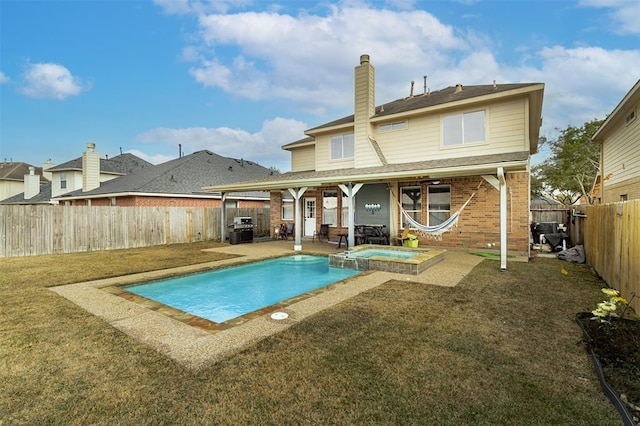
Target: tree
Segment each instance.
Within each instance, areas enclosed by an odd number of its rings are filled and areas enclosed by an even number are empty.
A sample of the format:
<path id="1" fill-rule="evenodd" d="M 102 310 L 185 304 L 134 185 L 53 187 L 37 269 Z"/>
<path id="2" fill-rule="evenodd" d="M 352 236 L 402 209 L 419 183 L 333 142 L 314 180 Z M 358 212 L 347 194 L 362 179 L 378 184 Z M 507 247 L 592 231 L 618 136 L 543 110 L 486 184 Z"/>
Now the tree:
<path id="1" fill-rule="evenodd" d="M 590 204 L 594 201 L 591 191 L 596 176 L 599 170 L 600 145 L 592 141 L 592 137 L 604 121 L 595 119 L 585 123 L 580 127 L 569 126 L 563 130 L 559 130 L 559 135 L 556 140 L 541 139 L 540 144 L 549 146 L 552 154 L 547 160 L 533 168 L 532 172 L 531 189 L 534 196 L 546 196 L 566 205 L 572 205 L 582 197 Z"/>

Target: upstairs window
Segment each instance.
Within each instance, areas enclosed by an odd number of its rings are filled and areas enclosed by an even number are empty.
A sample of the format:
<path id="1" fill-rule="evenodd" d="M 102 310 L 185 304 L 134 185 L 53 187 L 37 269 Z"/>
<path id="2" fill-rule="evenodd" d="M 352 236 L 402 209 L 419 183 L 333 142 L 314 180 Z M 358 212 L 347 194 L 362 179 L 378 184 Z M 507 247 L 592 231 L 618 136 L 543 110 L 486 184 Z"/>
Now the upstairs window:
<path id="1" fill-rule="evenodd" d="M 354 154 L 354 134 L 346 134 L 341 136 L 331 137 L 331 159 L 334 160 L 353 158 Z"/>
<path id="2" fill-rule="evenodd" d="M 396 122 L 384 124 L 379 126 L 379 131 L 387 131 L 394 130 L 403 129 L 407 127 L 407 122 L 405 121 L 399 121 L 401 122 Z"/>
<path id="3" fill-rule="evenodd" d="M 485 142 L 485 110 L 450 115 L 442 117 L 443 143 L 444 146 L 457 146 L 465 144 Z"/>
<path id="4" fill-rule="evenodd" d="M 60 189 L 66 189 L 67 187 L 67 177 L 66 172 L 61 172 L 60 175 Z"/>

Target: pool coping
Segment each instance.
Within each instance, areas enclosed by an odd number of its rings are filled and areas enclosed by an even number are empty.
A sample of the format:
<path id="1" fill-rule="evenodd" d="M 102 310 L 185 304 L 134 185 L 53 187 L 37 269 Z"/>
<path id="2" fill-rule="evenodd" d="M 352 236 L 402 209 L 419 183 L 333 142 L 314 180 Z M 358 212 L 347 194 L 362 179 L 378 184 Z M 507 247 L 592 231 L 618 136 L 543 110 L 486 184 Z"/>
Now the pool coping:
<path id="1" fill-rule="evenodd" d="M 454 286 L 472 269 L 485 259 L 462 252 L 447 253 L 445 260 L 416 276 L 378 271 L 368 271 L 333 284 L 327 290 L 295 302 L 278 310 L 288 313 L 288 318 L 283 320 L 273 320 L 268 313 L 214 333 L 167 316 L 162 311 L 154 310 L 104 290 L 106 288 L 148 281 L 178 274 L 195 272 L 291 254 L 318 254 L 313 252 L 291 250 L 290 246 L 271 246 L 264 251 L 265 243 L 236 247 L 225 247 L 210 250 L 240 254 L 244 251 L 243 257 L 181 267 L 59 286 L 50 289 L 128 335 L 167 356 L 189 370 L 198 371 L 251 346 L 269 336 L 275 334 L 308 317 L 393 279 L 411 281 L 436 285 Z"/>

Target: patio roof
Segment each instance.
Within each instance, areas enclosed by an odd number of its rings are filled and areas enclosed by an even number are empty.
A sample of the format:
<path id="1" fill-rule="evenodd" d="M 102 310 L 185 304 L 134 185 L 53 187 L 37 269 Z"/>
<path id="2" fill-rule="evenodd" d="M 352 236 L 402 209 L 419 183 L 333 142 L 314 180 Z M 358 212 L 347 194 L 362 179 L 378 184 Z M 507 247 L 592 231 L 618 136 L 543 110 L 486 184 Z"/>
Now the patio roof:
<path id="1" fill-rule="evenodd" d="M 276 190 L 297 187 L 317 187 L 325 185 L 335 185 L 347 182 L 358 183 L 438 178 L 480 175 L 485 174 L 495 174 L 498 167 L 502 167 L 504 171 L 525 170 L 528 165 L 529 157 L 529 151 L 521 151 L 511 153 L 446 159 L 385 165 L 376 167 L 339 169 L 335 170 L 291 172 L 228 184 L 205 187 L 204 190 L 210 192 L 230 192 L 256 190 Z"/>

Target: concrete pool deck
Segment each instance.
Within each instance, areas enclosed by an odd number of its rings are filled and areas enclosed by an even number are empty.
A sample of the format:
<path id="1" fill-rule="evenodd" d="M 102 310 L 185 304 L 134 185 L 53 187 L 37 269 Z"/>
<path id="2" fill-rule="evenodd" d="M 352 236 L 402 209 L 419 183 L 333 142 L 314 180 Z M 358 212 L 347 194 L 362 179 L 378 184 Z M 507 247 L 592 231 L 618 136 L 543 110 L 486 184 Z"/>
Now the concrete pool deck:
<path id="1" fill-rule="evenodd" d="M 232 245 L 206 250 L 223 252 L 243 256 L 208 263 L 59 286 L 51 289 L 116 328 L 169 357 L 188 369 L 197 371 L 246 348 L 269 336 L 284 330 L 296 322 L 391 280 L 409 281 L 433 285 L 454 286 L 484 259 L 464 252 L 448 251 L 443 260 L 420 274 L 411 276 L 379 271 L 367 271 L 359 275 L 331 285 L 327 290 L 312 292 L 312 297 L 307 297 L 289 304 L 278 310 L 288 313 L 289 317 L 283 320 L 273 320 L 268 313 L 215 332 L 190 325 L 164 314 L 161 309 L 153 310 L 139 303 L 135 303 L 105 290 L 114 287 L 212 268 L 249 262 L 291 254 L 312 254 L 325 255 L 336 252 L 336 246 L 332 244 L 304 241 L 302 252 L 293 251 L 293 241 L 270 241 L 261 243 Z"/>

